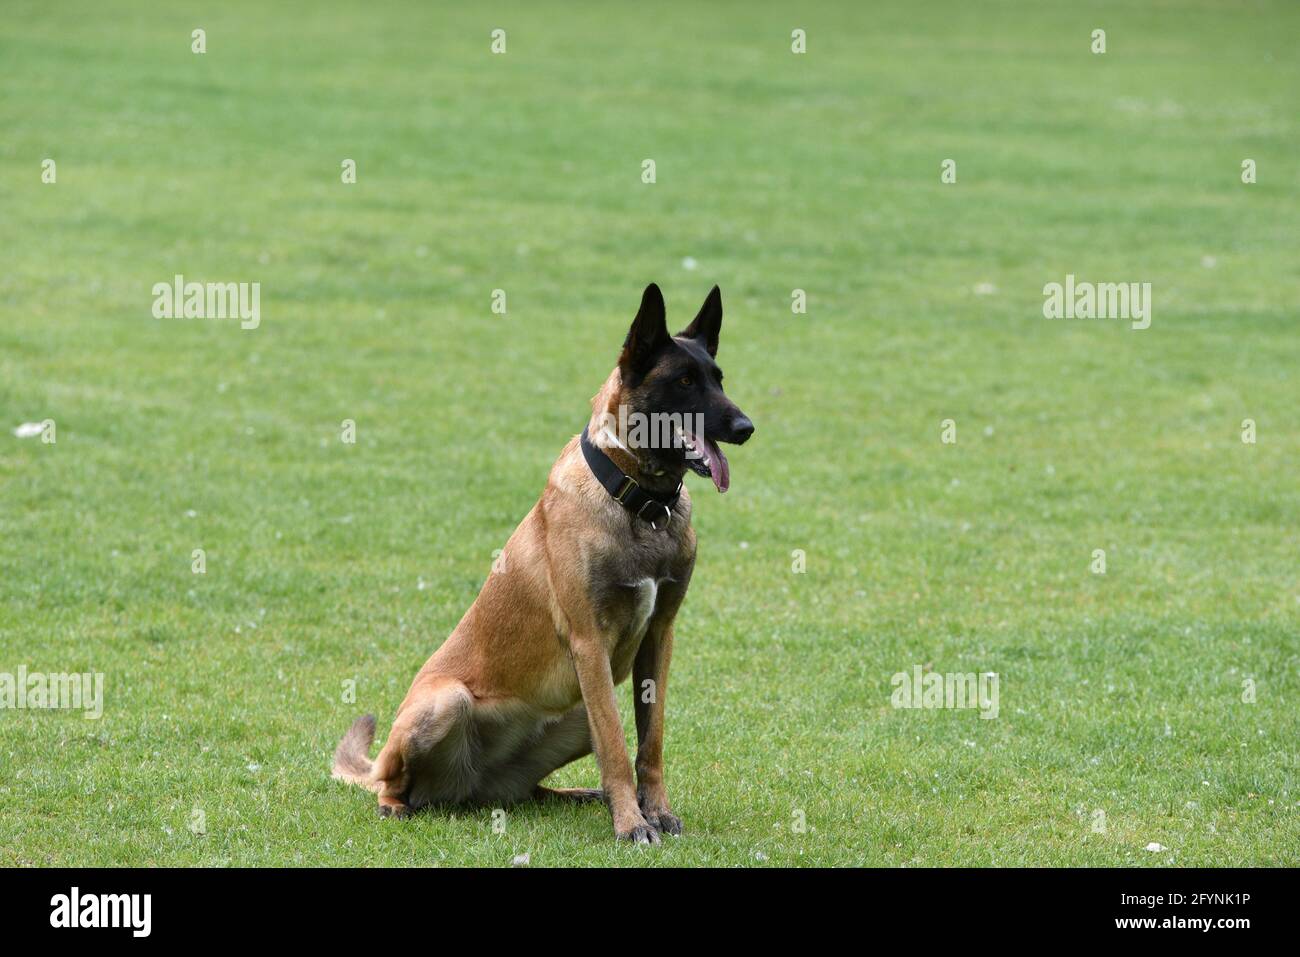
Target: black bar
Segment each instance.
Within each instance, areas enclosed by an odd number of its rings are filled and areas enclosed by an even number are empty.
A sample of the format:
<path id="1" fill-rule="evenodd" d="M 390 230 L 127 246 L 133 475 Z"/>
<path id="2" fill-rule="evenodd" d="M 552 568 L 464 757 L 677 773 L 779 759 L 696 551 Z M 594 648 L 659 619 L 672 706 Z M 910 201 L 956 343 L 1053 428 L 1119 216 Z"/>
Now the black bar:
<path id="1" fill-rule="evenodd" d="M 169 942 L 200 940 L 205 944 L 284 941 L 295 945 L 412 941 L 459 930 L 487 940 L 514 940 L 568 947 L 555 932 L 607 924 L 623 934 L 659 936 L 666 922 L 690 921 L 693 943 L 712 937 L 730 944 L 784 930 L 796 933 L 841 931 L 864 944 L 878 934 L 914 936 L 918 942 L 950 934 L 969 942 L 1020 938 L 1078 941 L 1102 938 L 1185 942 L 1197 937 L 1230 946 L 1258 933 L 1277 934 L 1293 926 L 1293 915 L 1283 913 L 1294 898 L 1294 872 L 1282 870 L 1211 869 L 1185 870 L 675 870 L 654 868 L 598 871 L 521 868 L 496 870 L 406 869 L 95 870 L 91 869 L 10 870 L 1 873 L 0 911 L 7 943 L 30 938 Z M 143 931 L 143 896 L 131 912 L 120 897 L 109 903 L 125 916 L 117 928 L 53 927 L 70 909 L 74 886 L 85 915 L 100 911 L 100 895 L 150 895 L 148 936 L 137 936 L 128 917 Z M 60 894 L 69 906 L 58 912 Z"/>

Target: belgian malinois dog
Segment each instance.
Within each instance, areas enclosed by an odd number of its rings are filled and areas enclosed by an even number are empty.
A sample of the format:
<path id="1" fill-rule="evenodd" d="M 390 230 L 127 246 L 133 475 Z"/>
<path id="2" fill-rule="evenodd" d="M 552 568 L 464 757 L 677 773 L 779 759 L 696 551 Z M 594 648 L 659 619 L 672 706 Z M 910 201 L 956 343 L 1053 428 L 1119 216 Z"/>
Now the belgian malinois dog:
<path id="1" fill-rule="evenodd" d="M 696 552 L 691 499 L 681 480 L 688 469 L 710 478 L 720 493 L 729 488 L 729 465 L 718 443 L 743 444 L 755 426 L 724 393 L 717 356 L 722 310 L 720 291 L 714 286 L 693 322 L 674 337 L 667 332 L 663 295 L 653 283 L 647 287 L 614 369 L 592 401 L 592 416 L 582 434 L 569 441 L 555 463 L 540 499 L 512 534 L 485 585 L 456 628 L 417 674 L 376 760 L 367 759 L 376 732 L 374 716 L 359 717 L 341 740 L 334 757 L 333 776 L 377 791 L 379 815 L 403 817 L 426 805 L 501 805 L 535 799 L 604 800 L 609 806 L 617 839 L 656 844 L 661 833 L 680 835 L 683 825 L 671 810 L 663 778 L 665 700 L 674 622 L 692 575 Z M 539 783 L 553 771 L 593 751 L 600 769 L 600 789 L 549 789 Z M 614 689 L 632 673 L 638 741 L 635 785 Z"/>

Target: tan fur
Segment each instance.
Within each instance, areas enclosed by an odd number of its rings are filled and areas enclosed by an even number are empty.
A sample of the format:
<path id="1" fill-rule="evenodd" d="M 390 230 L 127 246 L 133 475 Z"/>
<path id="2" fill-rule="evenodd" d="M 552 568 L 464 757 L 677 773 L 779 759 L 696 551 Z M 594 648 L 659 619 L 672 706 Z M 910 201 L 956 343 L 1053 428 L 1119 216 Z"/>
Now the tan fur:
<path id="1" fill-rule="evenodd" d="M 696 546 L 689 495 L 684 488 L 668 527 L 657 531 L 622 509 L 591 474 L 575 436 L 556 460 L 541 497 L 508 540 L 503 552 L 504 570 L 494 571 L 453 632 L 418 673 L 372 766 L 365 756 L 373 739 L 373 719 L 358 719 L 336 751 L 334 776 L 378 792 L 381 814 L 402 816 L 423 805 L 449 803 L 503 804 L 542 795 L 589 799 L 591 792 L 551 792 L 538 786 L 554 770 L 595 750 L 603 789 L 618 837 L 654 842 L 661 831 L 680 833 L 680 823 L 671 811 L 662 779 L 664 702 L 672 641 L 672 624 L 692 574 Z M 632 674 L 639 744 L 634 776 L 613 689 Z M 617 367 L 593 400 L 591 436 L 598 445 L 605 441 L 596 431 L 600 411 L 615 411 L 623 395 Z M 610 446 L 606 453 L 629 474 L 636 475 L 636 459 Z M 642 701 L 645 681 L 654 681 L 654 702 Z"/>

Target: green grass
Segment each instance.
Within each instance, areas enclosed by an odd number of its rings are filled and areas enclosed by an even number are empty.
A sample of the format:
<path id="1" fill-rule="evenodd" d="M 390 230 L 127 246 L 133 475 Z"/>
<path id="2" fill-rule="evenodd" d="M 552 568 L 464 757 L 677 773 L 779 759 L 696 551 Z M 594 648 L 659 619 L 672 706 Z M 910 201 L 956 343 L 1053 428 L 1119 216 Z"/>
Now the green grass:
<path id="1" fill-rule="evenodd" d="M 1300 10 L 1293 3 L 846 3 L 473 6 L 317 5 L 298 15 L 267 4 L 9 3 L 0 34 L 0 670 L 103 671 L 106 714 L 96 722 L 71 712 L 0 711 L 0 865 L 505 865 L 525 851 L 537 865 L 1291 865 L 1300 846 L 1300 589 L 1297 583 L 1300 205 L 1297 187 Z M 371 796 L 328 779 L 328 754 L 355 714 L 373 710 L 385 730 L 415 671 L 457 622 L 612 364 L 645 282 L 656 280 L 683 326 L 715 281 L 725 294 L 721 353 L 730 392 L 758 425 L 722 498 L 693 478 L 700 559 L 678 626 L 667 731 L 667 787 L 688 835 L 653 850 L 616 845 L 603 807 L 518 807 L 496 835 L 490 809 L 381 822 Z M 152 319 L 150 286 L 179 272 L 191 279 L 262 283 L 262 324 Z M 1000 673 L 1000 715 L 891 709 L 889 677 L 912 667 Z M 1043 319 L 1041 289 L 1065 277 L 1154 284 L 1153 325 Z M 11 436 L 18 423 L 55 419 L 57 444 Z M 596 784 L 590 757 L 558 773 L 559 784 Z M 790 313 L 792 289 L 808 290 L 808 315 Z M 807 30 L 809 53 L 790 53 L 792 28 Z M 495 27 L 507 29 L 508 53 L 488 53 Z M 1107 29 L 1107 54 L 1088 52 L 1095 27 Z M 943 159 L 958 161 L 958 183 L 939 183 Z M 189 52 L 194 27 L 207 29 L 207 54 Z M 1257 420 L 1258 444 L 1240 441 L 1242 418 Z M 338 441 L 342 419 L 357 421 L 357 444 Z M 339 182 L 344 157 L 358 162 L 357 184 Z M 1246 157 L 1258 161 L 1258 184 L 1239 182 Z M 1107 574 L 1089 572 L 1093 549 L 1107 550 Z M 508 315 L 489 310 L 495 288 L 507 290 Z M 57 184 L 40 183 L 44 158 L 57 160 Z M 957 444 L 939 442 L 944 418 L 958 423 Z M 640 182 L 642 159 L 657 161 L 657 184 Z M 208 573 L 191 574 L 191 550 L 202 547 Z"/>

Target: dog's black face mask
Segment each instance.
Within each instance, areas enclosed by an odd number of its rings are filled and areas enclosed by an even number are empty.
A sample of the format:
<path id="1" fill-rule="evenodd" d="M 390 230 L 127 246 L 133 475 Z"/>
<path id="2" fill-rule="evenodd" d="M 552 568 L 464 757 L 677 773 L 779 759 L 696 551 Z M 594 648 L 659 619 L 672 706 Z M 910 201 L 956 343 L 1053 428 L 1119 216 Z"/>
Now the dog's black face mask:
<path id="1" fill-rule="evenodd" d="M 720 493 L 729 488 L 729 465 L 718 443 L 743 444 L 754 432 L 753 422 L 724 394 L 722 372 L 716 361 L 722 315 L 720 289 L 713 287 L 693 322 L 674 337 L 667 332 L 663 297 L 657 285 L 651 284 L 644 292 L 641 307 L 627 335 L 619 362 L 623 385 L 621 400 L 630 415 L 637 412 L 647 427 L 639 434 L 630 429 L 631 445 L 649 470 L 680 473 L 686 468 L 711 479 Z"/>

